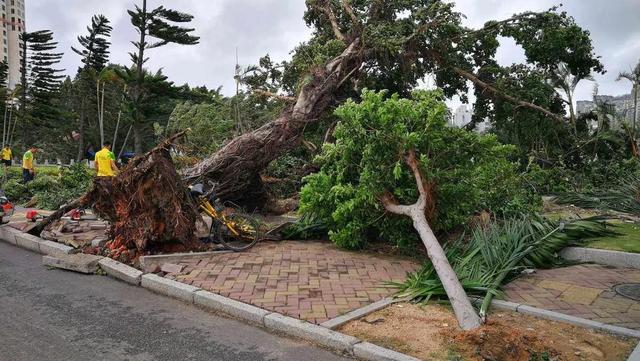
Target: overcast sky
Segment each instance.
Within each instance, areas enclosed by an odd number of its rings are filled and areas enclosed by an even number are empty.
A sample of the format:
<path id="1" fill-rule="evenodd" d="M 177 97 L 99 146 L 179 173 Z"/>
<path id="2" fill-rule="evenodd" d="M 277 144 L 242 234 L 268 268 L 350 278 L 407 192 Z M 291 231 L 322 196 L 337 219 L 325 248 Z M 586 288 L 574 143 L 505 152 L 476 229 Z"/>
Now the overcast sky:
<path id="1" fill-rule="evenodd" d="M 284 60 L 296 45 L 309 37 L 310 31 L 303 22 L 304 0 L 149 0 L 149 6 L 163 5 L 190 13 L 195 16 L 193 26 L 202 41 L 196 46 L 168 46 L 150 51 L 151 61 L 147 64 L 153 71 L 162 68 L 175 84 L 205 85 L 211 88 L 223 87 L 223 91 L 228 94 L 234 89 L 233 80 L 236 47 L 241 65 L 255 64 L 260 57 L 268 53 L 276 60 Z M 591 31 L 596 53 L 601 56 L 608 73 L 597 77 L 601 94 L 619 95 L 629 93 L 630 83 L 614 81 L 621 70 L 629 70 L 640 58 L 640 0 L 563 0 L 564 8 L 583 27 Z M 129 64 L 128 52 L 132 50 L 130 42 L 136 36 L 125 9 L 133 8 L 134 0 L 26 0 L 27 26 L 29 31 L 51 29 L 65 54 L 62 66 L 72 75 L 79 65 L 79 57 L 69 48 L 77 44 L 76 37 L 85 33 L 92 14 L 104 14 L 112 21 L 114 28 L 111 62 Z M 478 27 L 488 20 L 506 18 L 514 13 L 529 10 L 543 10 L 557 4 L 560 0 L 456 0 L 458 10 L 467 15 L 467 25 Z M 504 41 L 499 51 L 499 62 L 504 65 L 522 61 L 524 53 L 512 42 Z M 591 82 L 583 82 L 578 91 L 578 99 L 590 99 L 593 86 Z"/>

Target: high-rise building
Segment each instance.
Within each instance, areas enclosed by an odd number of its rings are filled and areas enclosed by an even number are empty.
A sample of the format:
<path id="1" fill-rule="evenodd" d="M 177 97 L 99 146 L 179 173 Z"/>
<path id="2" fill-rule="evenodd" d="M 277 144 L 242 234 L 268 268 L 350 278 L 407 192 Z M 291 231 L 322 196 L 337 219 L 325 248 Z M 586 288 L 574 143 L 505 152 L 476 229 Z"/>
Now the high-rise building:
<path id="1" fill-rule="evenodd" d="M 2 54 L 0 54 L 0 60 L 6 61 L 9 67 L 7 80 L 9 89 L 12 89 L 21 82 L 20 75 L 20 71 L 23 53 L 20 42 L 19 37 L 21 33 L 26 31 L 25 24 L 25 0 L 0 0 L 1 8 L 0 14 L 2 25 Z"/>

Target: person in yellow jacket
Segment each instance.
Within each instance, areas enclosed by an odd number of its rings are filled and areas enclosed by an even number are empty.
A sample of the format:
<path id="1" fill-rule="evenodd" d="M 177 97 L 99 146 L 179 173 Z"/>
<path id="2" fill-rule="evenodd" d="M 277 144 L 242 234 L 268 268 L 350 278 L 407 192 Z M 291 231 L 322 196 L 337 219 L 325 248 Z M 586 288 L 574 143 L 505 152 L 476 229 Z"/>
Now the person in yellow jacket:
<path id="1" fill-rule="evenodd" d="M 118 170 L 117 166 L 115 162 L 115 156 L 111 149 L 111 145 L 109 142 L 105 142 L 101 151 L 97 152 L 95 155 L 95 166 L 97 173 L 97 177 L 113 177 Z"/>
<path id="2" fill-rule="evenodd" d="M 1 152 L 0 152 L 2 163 L 3 164 L 7 167 L 11 166 L 12 155 L 12 151 L 9 145 L 5 145 Z"/>
<path id="3" fill-rule="evenodd" d="M 38 150 L 36 147 L 32 147 L 24 153 L 23 158 L 22 167 L 23 183 L 27 183 L 33 180 L 35 176 L 34 157 Z"/>

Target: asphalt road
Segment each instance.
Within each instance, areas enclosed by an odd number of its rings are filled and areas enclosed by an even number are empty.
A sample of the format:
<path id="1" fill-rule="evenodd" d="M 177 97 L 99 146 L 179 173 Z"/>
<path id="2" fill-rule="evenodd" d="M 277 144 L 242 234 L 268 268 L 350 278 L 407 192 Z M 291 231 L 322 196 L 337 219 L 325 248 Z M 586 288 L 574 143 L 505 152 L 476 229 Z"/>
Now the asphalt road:
<path id="1" fill-rule="evenodd" d="M 294 360 L 299 361 L 348 360 L 309 344 L 273 335 L 264 330 L 213 314 L 168 298 L 154 294 L 144 289 L 128 285 L 103 276 L 89 276 L 58 270 L 50 270 L 41 265 L 41 256 L 0 242 L 0 361 L 43 360 L 208 360 Z"/>

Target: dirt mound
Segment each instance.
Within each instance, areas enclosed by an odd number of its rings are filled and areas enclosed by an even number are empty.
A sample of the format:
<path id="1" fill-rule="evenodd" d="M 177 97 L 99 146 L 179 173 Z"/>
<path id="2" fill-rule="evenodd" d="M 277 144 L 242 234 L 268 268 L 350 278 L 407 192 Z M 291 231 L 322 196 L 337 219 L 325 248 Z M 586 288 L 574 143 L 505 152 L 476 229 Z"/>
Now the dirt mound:
<path id="1" fill-rule="evenodd" d="M 494 361 L 543 361 L 547 360 L 570 361 L 614 361 L 626 359 L 636 344 L 635 339 L 627 339 L 566 324 L 505 311 L 491 312 L 487 323 L 477 330 L 464 331 L 457 327 L 457 322 L 449 308 L 437 305 L 420 306 L 413 304 L 403 303 L 390 306 L 359 320 L 351 322 L 341 328 L 341 331 L 364 340 L 414 356 L 422 360 L 437 361 L 441 360 Z"/>
<path id="2" fill-rule="evenodd" d="M 479 329 L 471 331 L 464 331 L 448 329 L 442 332 L 444 338 L 457 345 L 459 349 L 465 353 L 479 356 L 483 360 L 502 360 L 525 361 L 554 358 L 559 355 L 559 352 L 553 348 L 546 345 L 544 341 L 530 332 L 526 333 L 519 329 L 500 321 L 489 321 Z"/>

